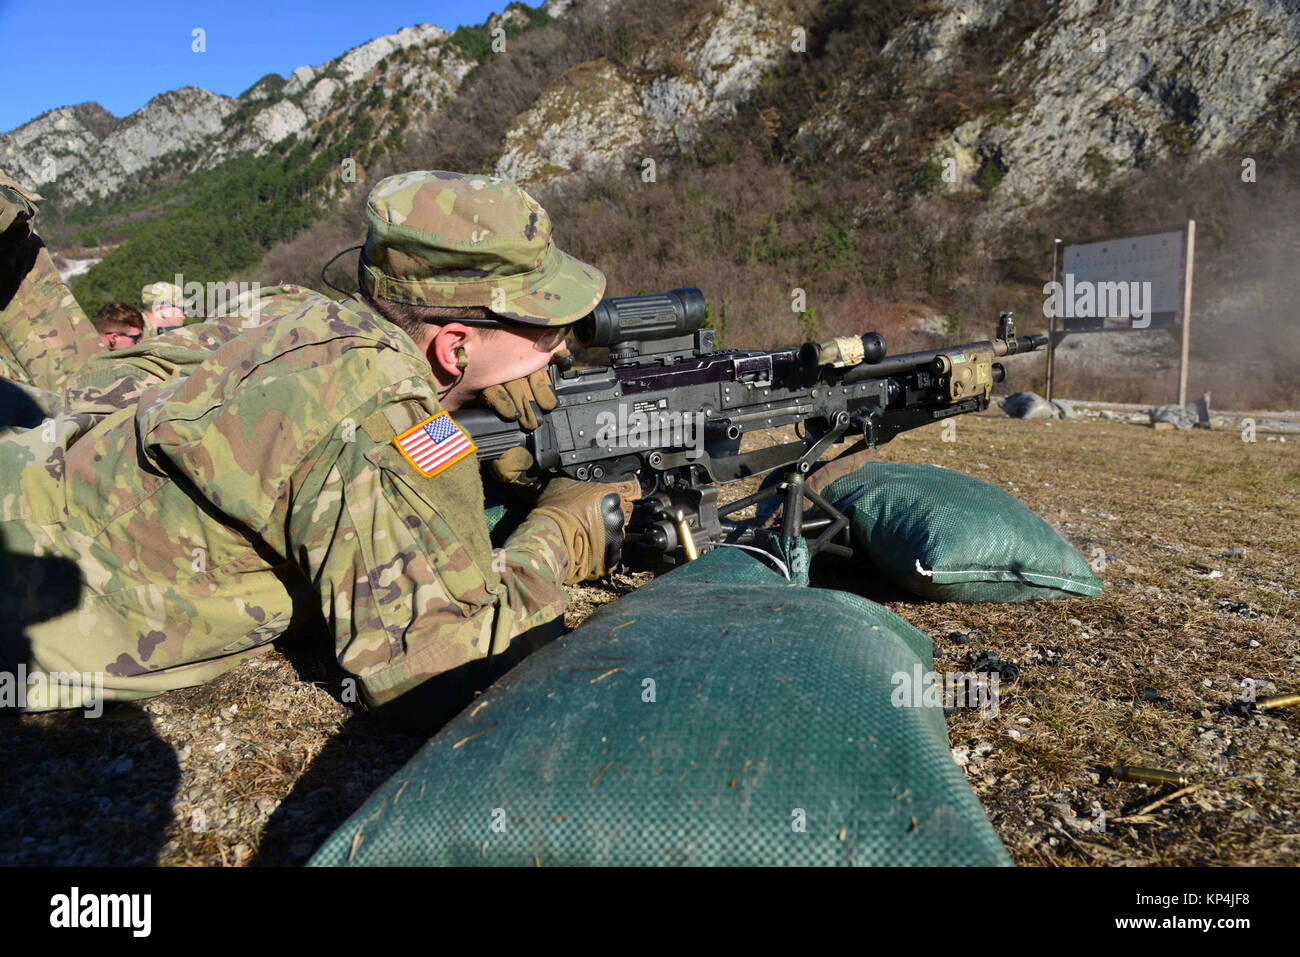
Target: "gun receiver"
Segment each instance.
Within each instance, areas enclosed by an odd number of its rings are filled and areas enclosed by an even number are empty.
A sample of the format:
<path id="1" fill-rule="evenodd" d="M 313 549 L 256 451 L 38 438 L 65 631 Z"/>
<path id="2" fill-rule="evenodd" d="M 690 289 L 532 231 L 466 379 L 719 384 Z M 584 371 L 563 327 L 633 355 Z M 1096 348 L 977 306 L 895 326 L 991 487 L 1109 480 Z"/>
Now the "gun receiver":
<path id="1" fill-rule="evenodd" d="M 842 515 L 814 494 L 785 495 L 792 482 L 802 491 L 802 478 L 829 447 L 850 437 L 861 440 L 853 447 L 881 445 L 901 433 L 948 417 L 988 408 L 993 384 L 1006 376 L 999 358 L 1035 350 L 1047 342 L 1045 335 L 1016 336 L 1011 313 L 1003 313 L 994 339 L 890 357 L 879 333 L 840 337 L 769 352 L 714 349 L 714 330 L 703 328 L 704 294 L 690 287 L 656 295 L 604 299 L 575 329 L 579 343 L 609 348 L 609 365 L 551 372 L 558 407 L 539 416 L 542 425 L 531 433 L 483 408 L 463 409 L 455 417 L 472 435 L 482 462 L 520 444 L 530 449 L 540 473 L 590 481 L 616 481 L 636 474 L 644 491 L 628 529 L 629 556 L 645 550 L 657 565 L 676 563 L 679 552 L 705 551 L 722 541 L 744 544 L 752 538 L 759 521 L 727 519 L 745 507 L 784 494 L 782 530 L 809 538 L 809 552 L 851 553 Z M 768 473 L 783 468 L 782 484 L 719 508 L 717 486 Z M 798 440 L 741 452 L 744 433 L 794 425 Z M 819 511 L 807 520 L 802 513 L 805 495 Z M 694 541 L 682 541 L 682 518 Z"/>

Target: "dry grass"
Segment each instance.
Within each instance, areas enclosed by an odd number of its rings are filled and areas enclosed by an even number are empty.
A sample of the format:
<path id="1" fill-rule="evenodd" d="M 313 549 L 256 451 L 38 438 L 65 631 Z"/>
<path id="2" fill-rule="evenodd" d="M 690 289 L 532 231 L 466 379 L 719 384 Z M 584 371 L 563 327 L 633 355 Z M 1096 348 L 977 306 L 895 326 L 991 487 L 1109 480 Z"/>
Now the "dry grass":
<path id="1" fill-rule="evenodd" d="M 815 581 L 873 596 L 935 638 L 936 671 L 966 671 L 970 654 L 989 649 L 1021 665 L 1019 680 L 1002 686 L 999 715 L 987 721 L 971 710 L 952 712 L 949 741 L 998 832 L 1019 864 L 1295 864 L 1300 858 L 1300 792 L 1294 787 L 1300 750 L 1300 715 L 1293 711 L 1247 720 L 1224 713 L 1246 676 L 1288 691 L 1300 686 L 1299 585 L 1300 463 L 1296 441 L 1243 444 L 1236 432 L 1160 432 L 1116 421 L 1022 422 L 990 413 L 959 420 L 955 444 L 941 442 L 937 426 L 900 437 L 882 451 L 889 460 L 955 466 L 1009 489 L 1058 529 L 1086 557 L 1098 546 L 1110 556 L 1101 598 L 1027 604 L 935 604 L 910 599 L 843 565 L 814 566 Z M 298 864 L 420 746 L 420 737 L 393 732 L 337 700 L 338 674 L 323 649 L 299 638 L 279 642 L 277 648 L 207 686 L 111 709 L 97 722 L 72 714 L 34 715 L 0 722 L 0 742 L 8 766 L 0 792 L 0 864 Z M 1105 767 L 1140 763 L 1186 772 L 1201 788 L 1140 815 L 1164 790 L 1108 780 Z M 611 583 L 573 589 L 570 625 L 647 580 L 645 575 L 618 575 Z M 1222 599 L 1249 604 L 1250 614 L 1231 614 L 1214 607 Z M 1084 831 L 1099 808 L 1109 821 L 1104 832 Z M 948 640 L 952 632 L 979 634 L 969 645 Z M 1141 701 L 1148 687 L 1165 701 Z"/>
<path id="2" fill-rule="evenodd" d="M 1050 522 L 1087 558 L 1099 547 L 1108 555 L 1102 596 L 1024 605 L 886 602 L 892 609 L 935 638 L 935 671 L 970 670 L 970 655 L 987 649 L 1022 666 L 1019 679 L 1003 686 L 997 718 L 959 710 L 949 716 L 950 745 L 1005 843 L 1019 864 L 1293 864 L 1300 860 L 1300 798 L 1295 790 L 1300 718 L 1294 711 L 1248 720 L 1225 713 L 1247 677 L 1284 691 L 1300 686 L 1299 590 L 1300 544 L 1294 531 L 1300 512 L 1300 461 L 1295 441 L 1243 443 L 1238 432 L 1155 432 L 1146 426 L 1100 421 L 1022 422 L 991 414 L 960 419 L 956 444 L 944 444 L 935 427 L 904 435 L 884 450 L 889 460 L 956 467 L 1005 487 Z M 1185 772 L 1201 788 L 1150 813 L 1149 820 L 1115 824 L 1170 791 L 1112 780 L 1107 769 L 1127 763 Z M 1249 604 L 1248 616 L 1215 609 L 1222 600 Z M 1099 810 L 1111 821 L 1103 831 L 1083 830 Z M 967 645 L 948 640 L 953 632 L 979 635 Z M 837 587 L 852 587 L 851 577 L 840 570 Z"/>

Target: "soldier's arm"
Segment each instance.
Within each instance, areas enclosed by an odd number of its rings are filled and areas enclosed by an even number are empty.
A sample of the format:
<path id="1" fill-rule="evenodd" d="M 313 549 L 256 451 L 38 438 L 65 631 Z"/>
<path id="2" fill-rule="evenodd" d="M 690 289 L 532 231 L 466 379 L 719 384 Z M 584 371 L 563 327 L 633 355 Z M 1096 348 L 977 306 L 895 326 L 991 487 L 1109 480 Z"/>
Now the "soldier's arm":
<path id="1" fill-rule="evenodd" d="M 135 404 L 147 389 L 189 374 L 218 348 L 238 335 L 238 328 L 199 324 L 179 327 L 160 335 L 149 337 L 129 349 L 112 352 L 102 352 L 65 380 L 63 392 L 63 410 L 69 414 L 106 414 Z"/>
<path id="2" fill-rule="evenodd" d="M 429 479 L 417 472 L 390 442 L 396 430 L 378 413 L 356 427 L 355 435 L 327 443 L 327 460 L 318 460 L 294 497 L 288 529 L 290 552 L 320 595 L 323 613 L 334 633 L 339 664 L 358 679 L 366 701 L 405 723 L 430 728 L 454 714 L 507 667 L 562 633 L 568 554 L 557 524 L 543 516 L 529 517 L 494 554 L 488 540 L 477 461 L 472 454 Z"/>
<path id="3" fill-rule="evenodd" d="M 106 414 L 136 403 L 143 392 L 152 387 L 188 375 L 214 352 L 251 328 L 298 308 L 311 291 L 297 286 L 278 286 L 262 290 L 251 306 L 244 304 L 230 315 L 222 315 L 148 336 L 129 349 L 100 353 L 88 361 L 81 370 L 68 378 L 64 390 L 64 408 L 70 414 Z"/>
<path id="4" fill-rule="evenodd" d="M 0 348 L 8 374 L 46 391 L 59 392 L 67 376 L 103 350 L 98 334 L 60 277 L 44 244 L 35 233 L 15 239 L 13 227 L 0 244 Z"/>

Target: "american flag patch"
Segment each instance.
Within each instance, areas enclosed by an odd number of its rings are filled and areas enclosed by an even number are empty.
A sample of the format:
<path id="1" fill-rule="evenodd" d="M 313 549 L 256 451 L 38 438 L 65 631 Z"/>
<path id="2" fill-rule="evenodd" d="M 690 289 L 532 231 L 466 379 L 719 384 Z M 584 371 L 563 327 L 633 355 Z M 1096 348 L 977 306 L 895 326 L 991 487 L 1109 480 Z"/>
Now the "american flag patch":
<path id="1" fill-rule="evenodd" d="M 429 418 L 391 440 L 403 455 L 424 477 L 429 478 L 475 451 L 476 447 L 465 432 L 443 411 Z"/>

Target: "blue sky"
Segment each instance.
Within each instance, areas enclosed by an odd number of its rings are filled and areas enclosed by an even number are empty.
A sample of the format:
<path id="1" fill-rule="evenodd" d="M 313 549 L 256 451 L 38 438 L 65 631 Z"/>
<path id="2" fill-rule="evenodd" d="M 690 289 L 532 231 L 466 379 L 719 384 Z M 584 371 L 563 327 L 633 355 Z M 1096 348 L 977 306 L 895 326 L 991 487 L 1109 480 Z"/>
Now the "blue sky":
<path id="1" fill-rule="evenodd" d="M 366 41 L 418 23 L 430 22 L 450 30 L 483 22 L 490 13 L 502 9 L 508 0 L 389 0 L 368 3 L 355 0 L 227 0 L 222 3 L 145 0 L 124 3 L 47 0 L 0 0 L 0 132 L 8 131 L 54 107 L 95 100 L 118 117 L 134 112 L 156 94 L 189 84 L 234 97 L 270 71 L 286 76 L 298 65 L 322 63 Z M 192 52 L 192 31 L 197 27 L 206 30 L 206 53 Z"/>

